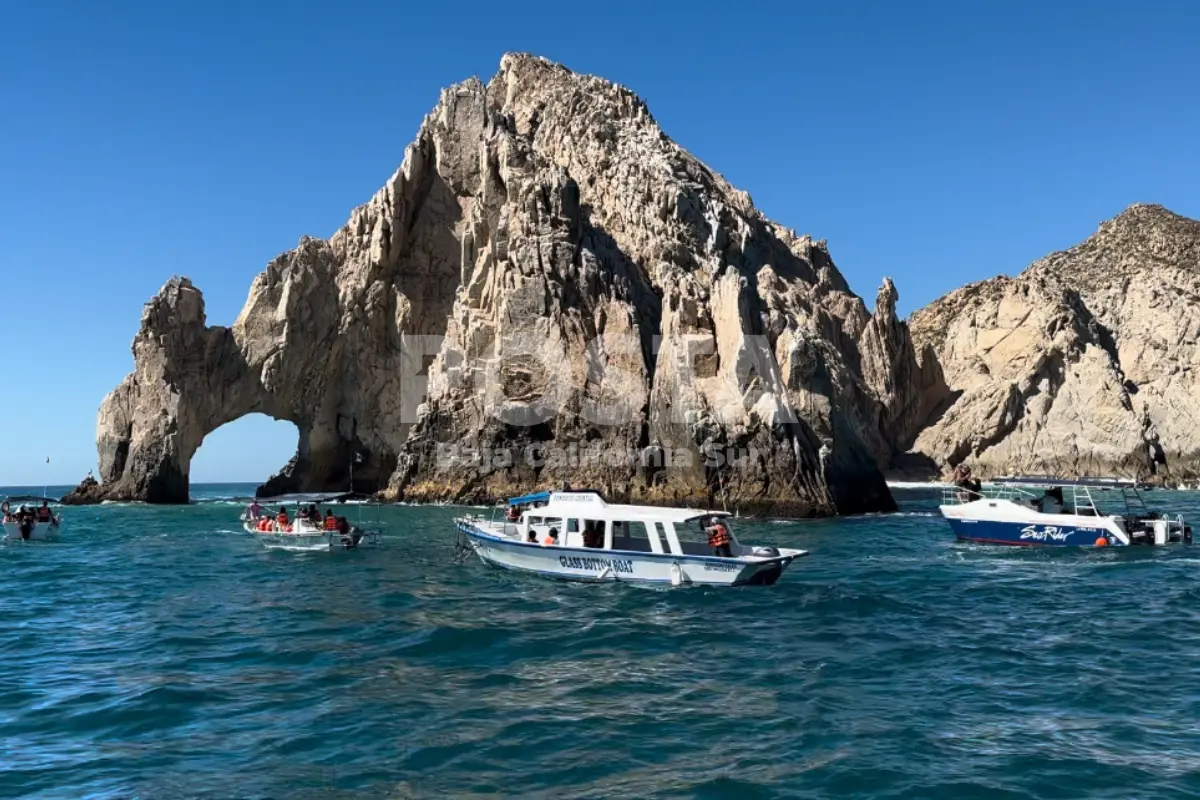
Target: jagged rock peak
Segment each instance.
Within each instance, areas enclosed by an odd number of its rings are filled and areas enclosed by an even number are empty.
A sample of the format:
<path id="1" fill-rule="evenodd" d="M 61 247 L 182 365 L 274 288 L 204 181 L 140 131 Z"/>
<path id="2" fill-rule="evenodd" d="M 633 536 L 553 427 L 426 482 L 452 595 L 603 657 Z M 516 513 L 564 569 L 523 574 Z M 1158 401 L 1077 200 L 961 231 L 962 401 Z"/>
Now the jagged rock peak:
<path id="1" fill-rule="evenodd" d="M 1190 479 L 1200 473 L 1200 435 L 1193 422 L 1200 413 L 1200 386 L 1195 368 L 1200 356 L 1200 224 L 1157 205 L 1135 205 L 1100 226 L 1097 232 L 1079 245 L 1040 259 L 1015 278 L 993 278 L 953 292 L 911 316 L 914 342 L 935 351 L 948 383 L 948 393 L 914 444 L 914 454 L 924 458 L 931 471 L 945 472 L 963 460 L 983 474 L 1011 472 L 1062 472 Z"/>
<path id="2" fill-rule="evenodd" d="M 307 237 L 255 277 L 245 306 L 231 329 L 205 326 L 200 292 L 183 282 L 170 282 L 152 303 L 154 332 L 135 341 L 135 371 L 102 404 L 98 433 L 104 493 L 160 501 L 185 500 L 189 460 L 205 434 L 255 410 L 297 424 L 298 453 L 268 485 L 270 491 L 345 489 L 353 463 L 354 488 L 410 499 L 488 499 L 529 488 L 589 484 L 618 499 L 741 507 L 768 513 L 823 514 L 893 507 L 879 469 L 910 436 L 932 373 L 917 365 L 907 326 L 895 316 L 895 287 L 885 281 L 873 316 L 849 289 L 824 245 L 764 218 L 749 197 L 664 135 L 643 101 L 628 89 L 527 54 L 508 54 L 487 84 L 471 79 L 446 89 L 406 150 L 399 170 L 327 241 Z M 527 458 L 531 448 L 567 453 L 565 460 Z"/>

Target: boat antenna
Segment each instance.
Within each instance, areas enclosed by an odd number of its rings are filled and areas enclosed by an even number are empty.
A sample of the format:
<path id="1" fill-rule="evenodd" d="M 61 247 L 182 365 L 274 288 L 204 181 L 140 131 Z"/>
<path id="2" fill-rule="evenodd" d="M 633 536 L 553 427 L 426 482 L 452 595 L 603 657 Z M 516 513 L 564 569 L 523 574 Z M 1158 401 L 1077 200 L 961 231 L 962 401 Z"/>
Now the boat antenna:
<path id="1" fill-rule="evenodd" d="M 46 499 L 48 496 L 48 468 L 44 476 L 43 499 Z M 50 458 L 48 455 L 46 458 L 46 464 L 49 465 L 50 463 Z"/>
<path id="2" fill-rule="evenodd" d="M 721 494 L 722 510 L 728 514 L 726 493 L 724 483 L 719 467 L 717 473 L 719 488 L 720 486 Z"/>

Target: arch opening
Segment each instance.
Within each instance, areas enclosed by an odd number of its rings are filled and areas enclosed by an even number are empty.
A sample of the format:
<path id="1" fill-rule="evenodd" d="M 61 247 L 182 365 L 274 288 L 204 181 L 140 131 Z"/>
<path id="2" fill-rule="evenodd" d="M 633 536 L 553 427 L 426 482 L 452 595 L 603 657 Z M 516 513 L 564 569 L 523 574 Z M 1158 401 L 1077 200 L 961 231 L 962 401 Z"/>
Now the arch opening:
<path id="1" fill-rule="evenodd" d="M 189 471 L 189 494 L 206 493 L 235 488 L 246 494 L 252 494 L 274 475 L 280 473 L 282 465 L 289 464 L 301 449 L 301 431 L 292 421 L 276 419 L 262 413 L 254 412 L 220 426 L 205 436 L 190 460 Z"/>

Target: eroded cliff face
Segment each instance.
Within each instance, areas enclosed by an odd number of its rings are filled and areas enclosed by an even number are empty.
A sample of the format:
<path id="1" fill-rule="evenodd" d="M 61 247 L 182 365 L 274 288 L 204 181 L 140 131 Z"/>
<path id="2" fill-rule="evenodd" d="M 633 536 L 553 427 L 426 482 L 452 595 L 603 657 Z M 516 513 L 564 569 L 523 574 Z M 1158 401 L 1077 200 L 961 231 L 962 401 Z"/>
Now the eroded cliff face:
<path id="1" fill-rule="evenodd" d="M 945 472 L 961 461 L 972 465 L 978 474 L 1051 473 L 1169 477 L 1189 481 L 1200 475 L 1200 263 L 1200 224 L 1153 205 L 1134 205 L 1080 245 L 1037 261 L 1016 278 L 1001 277 L 963 287 L 913 315 L 911 320 L 914 342 L 937 355 L 949 389 L 914 445 L 909 464 L 923 458 L 932 472 Z"/>
<path id="2" fill-rule="evenodd" d="M 879 468 L 910 445 L 920 421 L 945 390 L 937 364 L 918 360 L 906 325 L 895 317 L 896 288 L 885 281 L 873 314 L 851 293 L 823 244 L 766 221 L 742 193 L 665 137 L 640 98 L 620 87 L 529 55 L 508 55 L 489 85 L 471 80 L 444 91 L 392 179 L 327 242 L 308 238 L 259 275 L 233 328 L 206 327 L 200 293 L 184 279 L 173 279 L 148 306 L 134 347 L 135 371 L 103 402 L 97 434 L 104 496 L 174 502 L 186 500 L 188 462 L 206 434 L 254 410 L 295 422 L 301 434 L 298 455 L 268 491 L 342 489 L 350 461 L 356 457 L 355 488 L 413 500 L 493 498 L 567 482 L 633 501 L 733 506 L 766 513 L 821 514 L 886 509 L 893 505 Z"/>

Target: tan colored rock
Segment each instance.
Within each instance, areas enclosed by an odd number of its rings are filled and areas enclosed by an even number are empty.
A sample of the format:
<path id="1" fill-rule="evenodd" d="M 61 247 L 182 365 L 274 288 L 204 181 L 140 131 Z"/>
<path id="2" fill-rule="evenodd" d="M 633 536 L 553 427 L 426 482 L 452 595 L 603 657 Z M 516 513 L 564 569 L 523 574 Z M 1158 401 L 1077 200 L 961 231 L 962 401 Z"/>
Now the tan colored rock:
<path id="1" fill-rule="evenodd" d="M 185 281 L 171 282 L 150 305 L 135 347 L 135 372 L 104 402 L 98 432 L 104 487 L 111 495 L 163 501 L 186 500 L 187 463 L 207 432 L 252 410 L 297 423 L 301 445 L 296 460 L 268 486 L 271 491 L 345 488 L 346 466 L 357 453 L 356 486 L 412 500 L 494 498 L 537 487 L 591 485 L 618 499 L 734 506 L 772 513 L 823 514 L 893 508 L 879 468 L 910 441 L 939 373 L 918 363 L 906 325 L 895 318 L 895 289 L 886 281 L 874 315 L 851 293 L 824 246 L 765 220 L 748 198 L 665 136 L 641 100 L 622 87 L 528 55 L 507 55 L 488 86 L 473 79 L 444 91 L 392 179 L 327 242 L 311 239 L 274 261 L 256 281 L 233 329 L 206 328 L 199 293 Z"/>
<path id="2" fill-rule="evenodd" d="M 913 315 L 911 324 L 916 345 L 935 351 L 950 389 L 939 412 L 916 440 L 913 451 L 944 472 L 965 460 L 983 474 L 1025 473 L 1112 474 L 1193 480 L 1200 472 L 1200 387 L 1196 370 L 1200 363 L 1200 225 L 1157 206 L 1136 205 L 1107 223 L 1081 245 L 1038 261 L 1016 278 L 998 278 L 961 288 Z"/>

